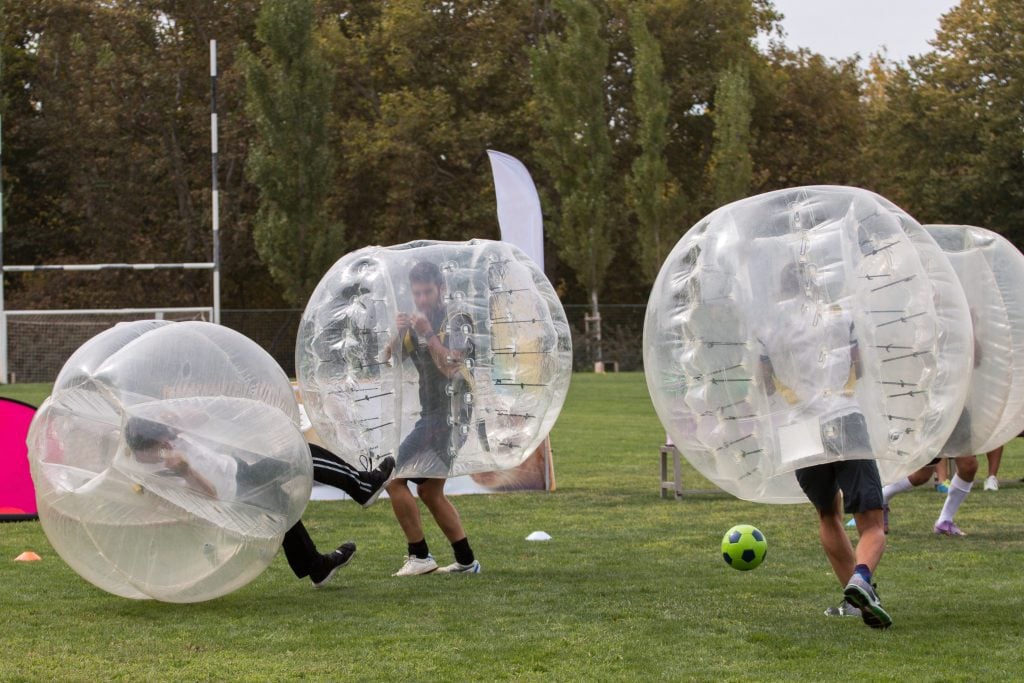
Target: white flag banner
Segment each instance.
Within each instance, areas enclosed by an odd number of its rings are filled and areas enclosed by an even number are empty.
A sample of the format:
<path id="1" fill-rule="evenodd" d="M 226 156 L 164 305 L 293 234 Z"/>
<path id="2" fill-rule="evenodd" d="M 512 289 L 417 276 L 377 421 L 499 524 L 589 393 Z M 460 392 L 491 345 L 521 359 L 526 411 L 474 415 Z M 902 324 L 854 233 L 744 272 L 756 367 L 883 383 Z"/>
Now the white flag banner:
<path id="1" fill-rule="evenodd" d="M 544 269 L 543 225 L 541 207 L 535 185 L 526 167 L 517 159 L 505 153 L 488 150 L 494 180 L 497 203 L 497 211 L 502 241 L 512 244 L 519 248 Z"/>

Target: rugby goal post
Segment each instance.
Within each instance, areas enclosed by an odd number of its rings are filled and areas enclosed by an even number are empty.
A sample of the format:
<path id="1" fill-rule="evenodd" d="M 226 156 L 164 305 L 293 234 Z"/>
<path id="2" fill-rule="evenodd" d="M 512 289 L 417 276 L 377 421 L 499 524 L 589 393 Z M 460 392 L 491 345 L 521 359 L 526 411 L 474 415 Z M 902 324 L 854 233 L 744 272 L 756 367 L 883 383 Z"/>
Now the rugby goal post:
<path id="1" fill-rule="evenodd" d="M 211 200 L 212 260 L 206 262 L 129 264 L 125 263 L 44 265 L 5 265 L 3 255 L 3 231 L 2 142 L 3 138 L 2 119 L 0 117 L 0 385 L 10 382 L 8 318 L 36 316 L 53 323 L 54 316 L 86 315 L 115 317 L 120 315 L 126 319 L 141 319 L 149 316 L 167 319 L 178 319 L 183 315 L 188 319 L 204 319 L 220 324 L 220 276 L 221 258 L 219 234 L 218 142 L 217 102 L 216 98 L 217 66 L 216 40 L 210 40 L 210 103 L 212 196 Z M 208 307 L 178 308 L 144 308 L 8 311 L 4 304 L 4 276 L 8 273 L 41 272 L 91 272 L 115 270 L 148 271 L 165 269 L 180 270 L 210 270 L 212 275 L 212 304 Z M 105 326 L 116 325 L 116 319 Z"/>

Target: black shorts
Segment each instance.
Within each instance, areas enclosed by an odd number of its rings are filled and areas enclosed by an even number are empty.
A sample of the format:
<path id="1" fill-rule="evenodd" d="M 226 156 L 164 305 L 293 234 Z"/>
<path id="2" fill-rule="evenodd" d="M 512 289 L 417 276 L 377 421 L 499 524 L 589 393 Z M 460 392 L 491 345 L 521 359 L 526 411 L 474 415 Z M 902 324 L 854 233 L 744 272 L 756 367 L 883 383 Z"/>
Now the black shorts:
<path id="1" fill-rule="evenodd" d="M 814 506 L 821 511 L 832 511 L 836 492 L 843 490 L 844 508 L 845 513 L 855 513 L 881 509 L 884 503 L 880 478 L 876 462 L 872 460 L 849 460 L 816 465 L 796 470 L 795 474 L 802 489 Z"/>

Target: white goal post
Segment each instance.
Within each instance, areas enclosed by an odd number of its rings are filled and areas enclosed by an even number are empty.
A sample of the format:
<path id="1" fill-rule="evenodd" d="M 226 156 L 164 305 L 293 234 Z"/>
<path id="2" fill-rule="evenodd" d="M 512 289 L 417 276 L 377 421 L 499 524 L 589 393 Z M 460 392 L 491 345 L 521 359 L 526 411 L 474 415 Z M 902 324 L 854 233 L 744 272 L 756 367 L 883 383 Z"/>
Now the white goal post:
<path id="1" fill-rule="evenodd" d="M 216 40 L 210 40 L 210 99 L 212 202 L 211 208 L 212 226 L 212 260 L 207 262 L 130 264 L 126 263 L 44 265 L 5 265 L 3 255 L 2 117 L 0 119 L 0 385 L 13 380 L 9 363 L 10 325 L 24 326 L 29 338 L 19 341 L 19 348 L 26 344 L 38 360 L 46 347 L 63 338 L 58 334 L 59 324 L 68 329 L 92 329 L 91 333 L 78 341 L 79 345 L 99 332 L 121 321 L 151 318 L 205 320 L 220 324 L 220 281 L 221 255 L 219 233 L 218 138 L 216 90 L 217 73 Z M 167 270 L 209 270 L 212 274 L 212 305 L 208 307 L 50 310 L 6 310 L 4 303 L 4 276 L 8 273 L 43 272 L 93 272 L 115 270 L 148 271 Z M 20 381 L 47 381 L 23 379 L 27 375 L 22 371 Z M 78 321 L 57 320 L 61 318 L 78 317 Z M 64 335 L 72 339 L 79 339 L 80 335 Z M 47 377 L 51 380 L 56 376 L 54 372 Z M 78 345 L 65 355 L 65 360 Z M 59 354 L 67 351 L 61 347 Z"/>

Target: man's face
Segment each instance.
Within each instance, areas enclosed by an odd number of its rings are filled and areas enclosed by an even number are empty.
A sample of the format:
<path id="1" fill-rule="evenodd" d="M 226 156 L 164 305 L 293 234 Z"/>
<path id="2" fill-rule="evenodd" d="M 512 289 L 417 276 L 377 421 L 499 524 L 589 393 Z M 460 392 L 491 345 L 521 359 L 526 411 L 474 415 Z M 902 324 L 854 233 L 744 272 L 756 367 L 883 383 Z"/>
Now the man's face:
<path id="1" fill-rule="evenodd" d="M 433 283 L 428 283 L 414 282 L 410 284 L 415 307 L 419 312 L 427 312 L 438 307 L 441 293 L 437 285 Z"/>

